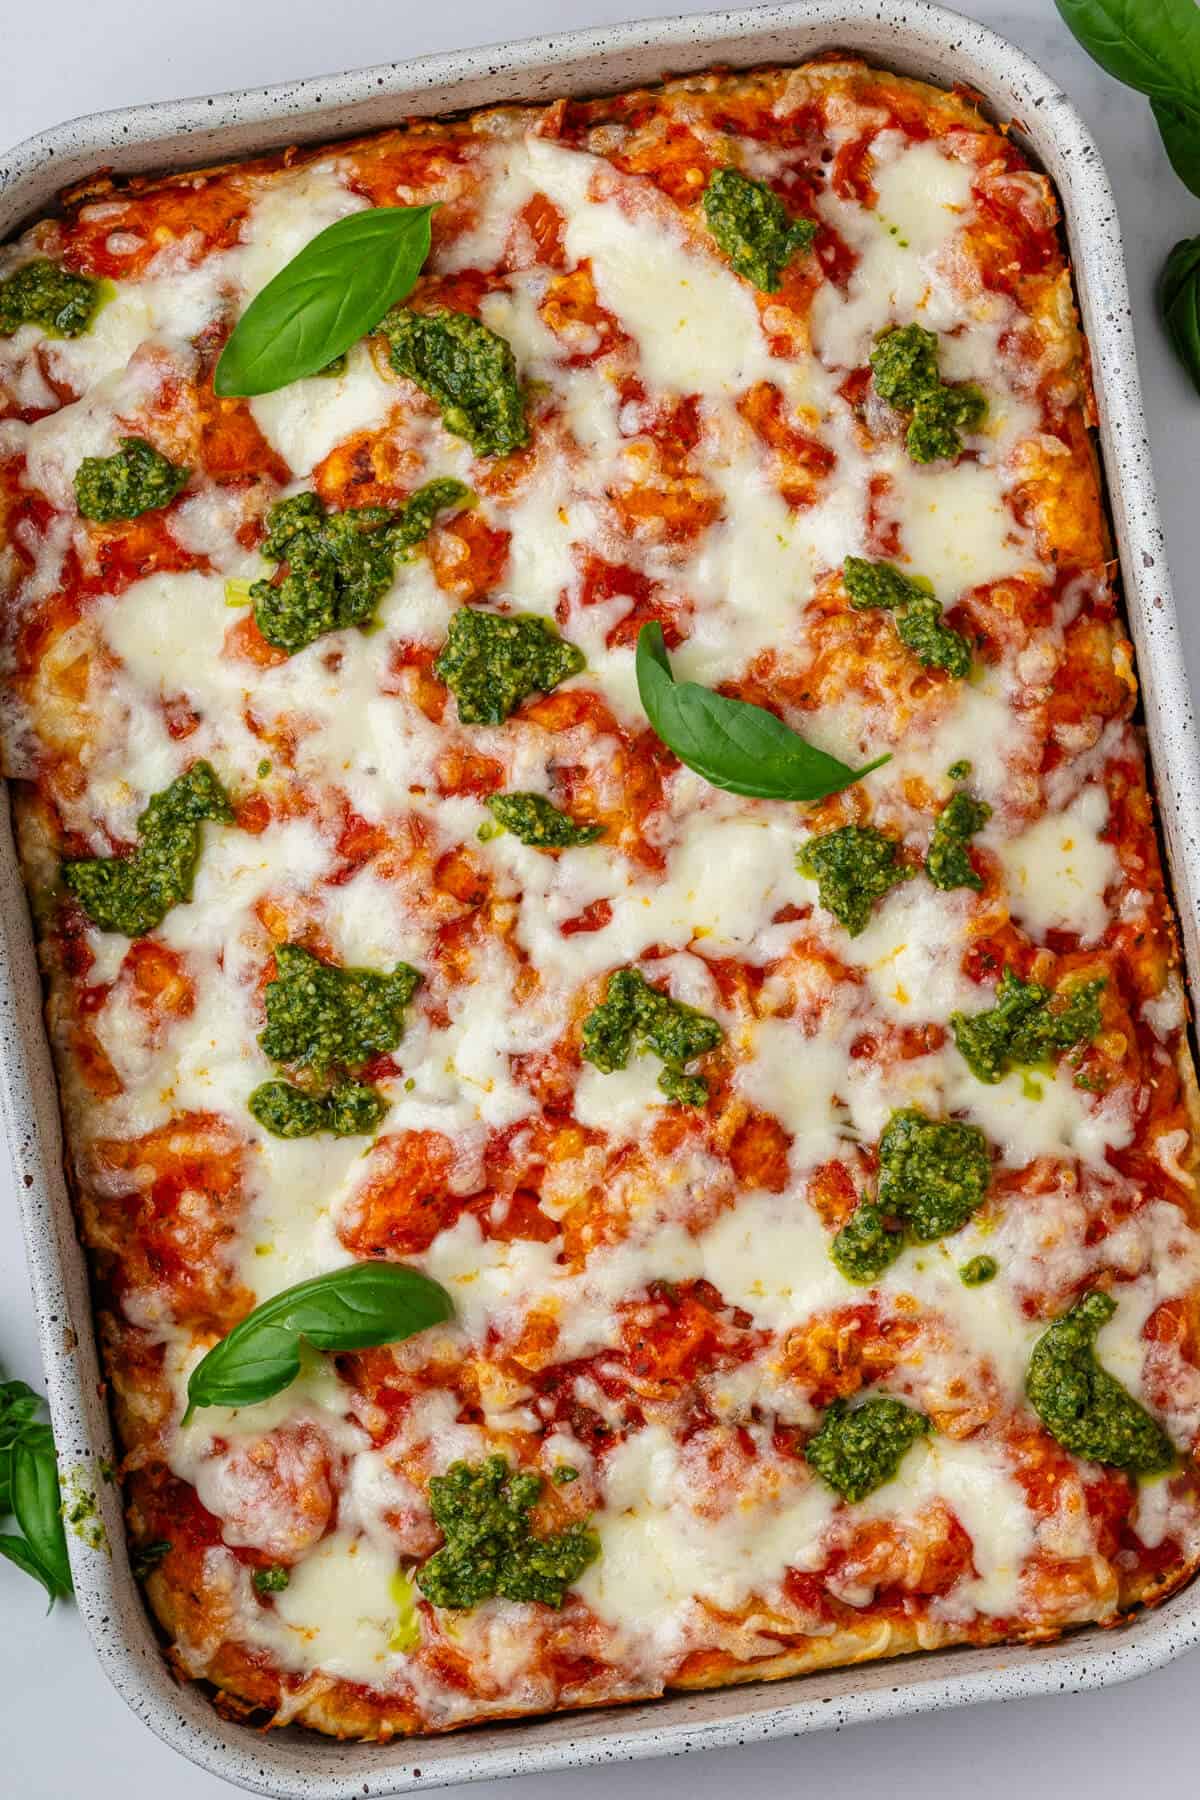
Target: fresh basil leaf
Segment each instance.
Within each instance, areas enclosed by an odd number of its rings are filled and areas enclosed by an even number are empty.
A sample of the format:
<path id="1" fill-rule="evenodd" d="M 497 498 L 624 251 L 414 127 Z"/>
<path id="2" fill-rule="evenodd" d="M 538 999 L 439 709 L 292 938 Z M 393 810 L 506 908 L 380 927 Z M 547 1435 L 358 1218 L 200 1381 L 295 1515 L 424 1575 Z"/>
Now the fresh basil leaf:
<path id="1" fill-rule="evenodd" d="M 765 708 L 721 695 L 697 683 L 674 681 L 660 624 L 643 625 L 637 644 L 636 669 L 640 699 L 655 732 L 683 763 L 718 788 L 747 796 L 811 802 L 838 792 L 891 759 L 886 755 L 857 770 L 812 746 Z"/>
<path id="2" fill-rule="evenodd" d="M 1069 30 L 1100 66 L 1120 81 L 1146 95 L 1184 109 L 1200 111 L 1200 10 L 1194 0 L 1056 0 L 1057 8 Z"/>
<path id="3" fill-rule="evenodd" d="M 302 378 L 315 375 L 377 325 L 390 306 L 410 293 L 429 253 L 433 206 L 372 208 L 340 219 L 317 234 L 250 302 L 222 351 L 213 377 L 217 396 L 249 396 L 270 392 Z"/>
<path id="4" fill-rule="evenodd" d="M 31 1419 L 35 1417 L 42 1403 L 38 1395 L 24 1382 L 16 1380 L 0 1383 L 0 1447 L 9 1445 Z"/>
<path id="5" fill-rule="evenodd" d="M 13 1445 L 11 1484 L 13 1513 L 28 1545 L 37 1561 L 49 1576 L 57 1592 L 70 1593 L 73 1588 L 61 1510 L 61 1496 L 53 1443 L 48 1427 L 31 1427 Z"/>
<path id="6" fill-rule="evenodd" d="M 0 1519 L 5 1517 L 12 1512 L 11 1489 L 12 1451 L 10 1443 L 0 1447 Z"/>
<path id="7" fill-rule="evenodd" d="M 1177 176 L 1195 194 L 1200 196 L 1200 111 L 1175 105 L 1153 97 L 1150 103 L 1168 157 Z"/>
<path id="8" fill-rule="evenodd" d="M 51 1607 L 62 1590 L 56 1584 L 53 1577 L 43 1566 L 25 1539 L 12 1535 L 0 1535 L 0 1555 L 40 1583 L 48 1595 Z"/>
<path id="9" fill-rule="evenodd" d="M 1179 241 L 1170 252 L 1159 280 L 1158 291 L 1159 308 L 1174 349 L 1196 388 L 1200 393 L 1200 236 Z"/>
<path id="10" fill-rule="evenodd" d="M 196 1365 L 189 1379 L 187 1419 L 196 1407 L 215 1405 L 238 1407 L 262 1401 L 284 1390 L 299 1375 L 301 1342 L 323 1351 L 350 1351 L 396 1342 L 454 1316 L 451 1297 L 435 1282 L 408 1267 L 387 1263 L 361 1263 L 299 1283 L 263 1303 L 244 1319 Z"/>

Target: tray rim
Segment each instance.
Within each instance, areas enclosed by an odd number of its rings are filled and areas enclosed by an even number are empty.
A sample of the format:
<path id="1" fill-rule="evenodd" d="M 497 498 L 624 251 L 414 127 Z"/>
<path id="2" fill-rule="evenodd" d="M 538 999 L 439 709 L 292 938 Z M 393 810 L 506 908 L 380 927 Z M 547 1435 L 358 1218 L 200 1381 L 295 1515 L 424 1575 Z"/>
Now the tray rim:
<path id="1" fill-rule="evenodd" d="M 0 238 L 52 205 L 59 189 L 104 165 L 118 173 L 156 168 L 156 156 L 181 169 L 286 143 L 375 130 L 390 117 L 455 108 L 631 85 L 621 63 L 661 57 L 676 72 L 714 62 L 803 61 L 822 41 L 876 60 L 948 85 L 951 65 L 991 102 L 1004 88 L 1027 103 L 1019 133 L 1050 174 L 1060 195 L 1079 301 L 1095 367 L 1102 451 L 1142 694 L 1153 773 L 1193 997 L 1200 1003 L 1200 753 L 1170 588 L 1141 397 L 1119 225 L 1107 174 L 1089 130 L 1055 81 L 992 29 L 922 0 L 792 0 L 792 4 L 653 20 L 535 37 L 278 85 L 122 108 L 77 118 L 30 137 L 0 158 Z M 61 1132 L 26 903 L 6 815 L 0 823 L 0 1108 L 14 1165 L 49 1397 L 64 1479 L 96 1487 L 113 1554 L 69 1543 L 80 1609 L 104 1670 L 132 1709 L 165 1741 L 211 1772 L 260 1794 L 328 1800 L 740 1743 L 954 1705 L 1099 1687 L 1153 1670 L 1200 1642 L 1200 1581 L 1114 1632 L 1089 1627 L 1053 1646 L 964 1648 L 766 1684 L 730 1687 L 593 1713 L 569 1713 L 386 1745 L 342 1744 L 286 1730 L 264 1737 L 222 1720 L 202 1693 L 174 1687 L 127 1564 L 118 1494 L 100 1479 L 113 1445 L 101 1388 L 84 1262 L 62 1173 Z"/>

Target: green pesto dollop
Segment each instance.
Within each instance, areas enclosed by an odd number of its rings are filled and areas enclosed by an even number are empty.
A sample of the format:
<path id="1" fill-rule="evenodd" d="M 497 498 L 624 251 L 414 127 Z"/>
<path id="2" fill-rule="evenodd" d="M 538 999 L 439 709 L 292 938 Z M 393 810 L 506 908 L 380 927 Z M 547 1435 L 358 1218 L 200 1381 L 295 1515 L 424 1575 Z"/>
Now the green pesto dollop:
<path id="1" fill-rule="evenodd" d="M 897 634 L 925 668 L 942 668 L 955 678 L 965 677 L 971 668 L 971 651 L 969 641 L 960 633 L 943 623 L 941 603 L 929 596 L 922 596 L 895 613 Z"/>
<path id="2" fill-rule="evenodd" d="M 342 1137 L 372 1134 L 388 1110 L 388 1101 L 374 1087 L 349 1081 L 335 1084 L 327 1094 L 315 1094 L 285 1080 L 272 1080 L 259 1085 L 250 1095 L 247 1104 L 252 1115 L 265 1130 L 280 1138 L 293 1139 L 324 1133 Z"/>
<path id="3" fill-rule="evenodd" d="M 962 449 L 962 433 L 974 430 L 982 421 L 986 412 L 986 403 L 981 393 L 971 385 L 943 386 L 917 403 L 906 436 L 906 448 L 911 459 L 918 464 L 957 459 Z"/>
<path id="4" fill-rule="evenodd" d="M 565 1592 L 600 1553 L 599 1539 L 586 1525 L 577 1521 L 555 1535 L 537 1536 L 529 1515 L 542 1490 L 542 1476 L 531 1472 L 514 1473 L 504 1457 L 495 1455 L 477 1464 L 456 1461 L 444 1475 L 432 1477 L 429 1490 L 430 1508 L 446 1542 L 416 1570 L 416 1582 L 425 1596 L 435 1607 L 470 1608 L 494 1596 L 561 1607 Z"/>
<path id="5" fill-rule="evenodd" d="M 985 1197 L 992 1173 L 987 1139 L 980 1129 L 957 1120 L 931 1121 L 917 1108 L 893 1112 L 880 1139 L 877 1202 L 884 1215 L 903 1219 L 919 1242 L 928 1242 L 961 1229 Z"/>
<path id="6" fill-rule="evenodd" d="M 972 764 L 967 759 L 959 759 L 947 769 L 947 775 L 951 780 L 960 781 L 966 780 L 972 774 Z"/>
<path id="7" fill-rule="evenodd" d="M 99 282 L 73 273 L 45 258 L 38 258 L 22 265 L 0 282 L 0 337 L 12 337 L 22 324 L 38 325 L 52 335 L 67 338 L 79 336 L 89 329 L 100 304 L 102 287 Z"/>
<path id="8" fill-rule="evenodd" d="M 1169 1469 L 1177 1459 L 1173 1444 L 1156 1421 L 1101 1364 L 1095 1353 L 1095 1337 L 1117 1310 L 1115 1299 L 1101 1290 L 1093 1290 L 1080 1299 L 1035 1343 L 1026 1377 L 1026 1392 L 1032 1406 L 1051 1434 L 1071 1453 L 1138 1474 L 1149 1474 Z"/>
<path id="9" fill-rule="evenodd" d="M 981 1254 L 970 1259 L 960 1266 L 958 1273 L 963 1284 L 970 1287 L 983 1285 L 995 1278 L 999 1269 L 997 1261 L 989 1255 Z"/>
<path id="10" fill-rule="evenodd" d="M 686 1063 L 717 1047 L 724 1035 L 716 1020 L 650 986 L 638 969 L 624 968 L 609 975 L 605 997 L 583 1020 L 581 1056 L 606 1074 L 626 1067 L 633 1048 L 655 1053 L 665 1065 L 657 1081 L 661 1091 L 679 1104 L 702 1105 L 707 1097 L 707 1084 L 702 1077 L 686 1072 Z"/>
<path id="11" fill-rule="evenodd" d="M 964 790 L 957 790 L 935 820 L 925 864 L 926 872 L 936 887 L 946 891 L 962 887 L 981 890 L 984 883 L 969 859 L 968 848 L 971 837 L 983 827 L 991 816 L 991 807 L 986 803 L 975 799 Z"/>
<path id="12" fill-rule="evenodd" d="M 556 807 L 543 795 L 531 791 L 489 795 L 485 803 L 498 823 L 525 844 L 542 849 L 559 849 L 589 844 L 604 836 L 603 826 L 580 824 Z"/>
<path id="13" fill-rule="evenodd" d="M 893 564 L 848 555 L 843 562 L 843 583 L 855 610 L 870 609 L 898 610 L 930 595 L 930 586 L 906 575 Z"/>
<path id="14" fill-rule="evenodd" d="M 416 970 L 401 962 L 391 973 L 328 964 L 297 944 L 280 944 L 275 951 L 277 974 L 264 991 L 267 1025 L 259 1035 L 260 1046 L 274 1061 L 322 1075 L 335 1068 L 350 1070 L 398 1046 L 404 1032 L 404 1012 L 422 979 Z"/>
<path id="15" fill-rule="evenodd" d="M 533 692 L 547 692 L 585 667 L 585 660 L 579 648 L 560 637 L 547 620 L 535 615 L 502 615 L 464 605 L 452 616 L 446 641 L 433 665 L 434 673 L 456 696 L 459 718 L 463 723 L 499 725 Z"/>
<path id="16" fill-rule="evenodd" d="M 735 271 L 765 293 L 778 290 L 783 270 L 796 253 L 810 249 L 816 235 L 817 223 L 808 219 L 794 219 L 770 187 L 749 178 L 732 166 L 715 171 L 704 192 L 703 207 L 709 231 Z"/>
<path id="17" fill-rule="evenodd" d="M 194 876 L 202 845 L 201 825 L 204 820 L 230 824 L 234 818 L 227 796 L 209 763 L 200 760 L 152 799 L 137 820 L 139 844 L 131 856 L 68 861 L 63 864 L 64 884 L 97 928 L 139 938 L 156 927 L 174 905 L 191 899 Z"/>
<path id="18" fill-rule="evenodd" d="M 848 825 L 811 839 L 803 845 L 796 859 L 799 872 L 818 883 L 820 904 L 836 918 L 852 936 L 858 936 L 867 927 L 874 904 L 896 885 L 911 878 L 914 871 L 898 859 L 898 841 L 871 826 Z"/>
<path id="19" fill-rule="evenodd" d="M 940 387 L 937 334 L 913 322 L 907 326 L 890 328 L 876 336 L 870 355 L 874 384 L 881 397 L 897 410 L 911 412 L 921 400 Z"/>
<path id="20" fill-rule="evenodd" d="M 942 623 L 942 605 L 923 587 L 889 563 L 847 556 L 843 565 L 843 582 L 855 610 L 886 609 L 892 613 L 898 636 L 925 667 L 940 667 L 956 678 L 964 677 L 971 668 L 971 649 L 966 637 Z"/>
<path id="21" fill-rule="evenodd" d="M 438 478 L 425 485 L 398 508 L 366 507 L 329 514 L 317 493 L 303 492 L 276 503 L 269 511 L 262 553 L 286 572 L 250 584 L 249 594 L 258 628 L 268 642 L 292 655 L 330 631 L 369 624 L 379 601 L 392 585 L 397 557 L 402 561 L 427 536 L 439 511 L 470 500 L 471 490 L 454 478 Z"/>
<path id="22" fill-rule="evenodd" d="M 869 1399 L 851 1409 L 844 1401 L 834 1401 L 825 1412 L 820 1428 L 804 1447 L 805 1458 L 816 1473 L 849 1502 L 858 1502 L 895 1476 L 908 1449 L 931 1428 L 927 1417 L 892 1397 Z"/>
<path id="23" fill-rule="evenodd" d="M 78 511 L 85 518 L 102 523 L 131 518 L 167 506 L 186 484 L 191 470 L 170 461 L 141 436 L 122 437 L 118 451 L 109 457 L 83 457 L 73 481 Z"/>
<path id="24" fill-rule="evenodd" d="M 833 1239 L 830 1255 L 844 1278 L 857 1285 L 868 1285 L 877 1280 L 900 1255 L 905 1247 L 905 1235 L 902 1227 L 889 1221 L 876 1203 L 864 1199 Z"/>
<path id="25" fill-rule="evenodd" d="M 259 1595 L 279 1593 L 287 1589 L 290 1581 L 290 1571 L 285 1565 L 277 1564 L 255 1569 L 252 1575 L 252 1584 Z"/>
<path id="26" fill-rule="evenodd" d="M 389 342 L 392 367 L 415 382 L 439 407 L 446 430 L 465 439 L 477 456 L 505 455 L 525 445 L 530 435 L 513 352 L 507 341 L 471 315 L 439 307 L 420 314 L 402 306 L 391 309 L 380 325 Z"/>
<path id="27" fill-rule="evenodd" d="M 889 329 L 876 338 L 870 357 L 876 391 L 897 410 L 911 415 L 905 444 L 911 460 L 920 463 L 956 458 L 962 450 L 961 432 L 980 425 L 987 410 L 983 394 L 973 385 L 950 386 L 940 381 L 937 334 L 914 323 Z"/>
<path id="28" fill-rule="evenodd" d="M 1067 992 L 1055 994 L 1037 982 L 1026 983 L 1009 968 L 1005 968 L 997 985 L 995 1006 L 974 1016 L 956 1012 L 950 1017 L 956 1043 L 973 1074 L 984 1083 L 995 1084 L 1014 1066 L 1038 1064 L 1094 1038 L 1101 1027 L 1099 996 L 1106 984 L 1102 978 L 1080 984 Z"/>

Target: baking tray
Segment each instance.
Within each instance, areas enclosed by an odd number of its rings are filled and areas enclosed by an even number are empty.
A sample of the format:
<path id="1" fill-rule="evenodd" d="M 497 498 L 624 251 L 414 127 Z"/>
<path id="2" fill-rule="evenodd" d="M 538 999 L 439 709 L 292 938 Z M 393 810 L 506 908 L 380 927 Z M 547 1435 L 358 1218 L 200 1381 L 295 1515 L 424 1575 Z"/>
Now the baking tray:
<path id="1" fill-rule="evenodd" d="M 1200 756 L 1172 600 L 1147 441 L 1119 229 L 1110 185 L 1093 138 L 1069 101 L 1042 69 L 989 29 L 921 0 L 803 0 L 787 5 L 635 23 L 417 59 L 323 79 L 102 113 L 40 133 L 0 159 L 0 242 L 54 204 L 59 188 L 105 167 L 117 173 L 173 170 L 388 126 L 404 116 L 608 91 L 718 64 L 796 63 L 835 46 L 944 87 L 961 82 L 978 91 L 995 119 L 1015 121 L 1017 139 L 1050 176 L 1060 196 L 1096 378 L 1102 450 L 1139 673 L 1161 820 L 1194 1002 L 1200 1004 Z M 96 1490 L 111 1551 L 69 1543 L 79 1606 L 103 1667 L 124 1699 L 160 1737 L 209 1770 L 256 1793 L 313 1800 L 390 1795 L 453 1782 L 724 1746 L 982 1701 L 1093 1688 L 1146 1673 L 1200 1642 L 1200 1582 L 1116 1630 L 1085 1629 L 1051 1646 L 960 1649 L 796 1678 L 378 1746 L 336 1743 L 290 1728 L 262 1735 L 220 1718 L 201 1689 L 174 1684 L 128 1566 L 118 1490 L 101 1473 L 114 1453 L 91 1322 L 87 1278 L 62 1169 L 60 1124 L 30 924 L 5 808 L 0 815 L 0 1101 L 16 1171 L 50 1403 L 64 1481 Z"/>

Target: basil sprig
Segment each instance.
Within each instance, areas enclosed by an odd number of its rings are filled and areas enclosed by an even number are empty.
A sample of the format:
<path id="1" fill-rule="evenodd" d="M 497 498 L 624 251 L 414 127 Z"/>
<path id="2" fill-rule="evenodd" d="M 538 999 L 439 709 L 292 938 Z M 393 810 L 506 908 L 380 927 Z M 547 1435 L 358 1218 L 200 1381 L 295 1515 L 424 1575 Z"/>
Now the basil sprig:
<path id="1" fill-rule="evenodd" d="M 1110 75 L 1149 98 L 1172 166 L 1191 191 L 1200 195 L 1200 10 L 1194 0 L 1056 0 L 1057 9 L 1075 38 Z"/>
<path id="2" fill-rule="evenodd" d="M 203 1357 L 189 1376 L 185 1425 L 196 1408 L 217 1405 L 242 1408 L 281 1393 L 300 1374 L 302 1341 L 323 1352 L 353 1351 L 396 1342 L 453 1317 L 453 1301 L 440 1285 L 407 1266 L 385 1263 L 360 1263 L 298 1283 L 261 1304 Z"/>
<path id="3" fill-rule="evenodd" d="M 23 1381 L 0 1381 L 0 1520 L 14 1514 L 19 1533 L 0 1533 L 0 1555 L 42 1584 L 53 1606 L 55 1598 L 73 1593 L 61 1508 L 62 1504 L 53 1439 L 49 1425 L 38 1418 L 43 1402 Z"/>
<path id="4" fill-rule="evenodd" d="M 1161 275 L 1158 290 L 1159 307 L 1173 346 L 1196 387 L 1200 392 L 1200 236 L 1178 242 L 1171 252 Z"/>
<path id="5" fill-rule="evenodd" d="M 377 325 L 389 308 L 411 291 L 429 253 L 433 206 L 372 208 L 348 216 L 323 229 L 252 299 L 223 349 L 214 374 L 214 392 L 222 397 L 264 394 L 319 372 Z"/>
<path id="6" fill-rule="evenodd" d="M 636 670 L 640 699 L 655 732 L 684 764 L 717 788 L 752 797 L 812 802 L 838 792 L 890 760 L 886 754 L 857 771 L 811 745 L 769 711 L 751 703 L 725 697 L 695 682 L 676 682 L 672 673 L 660 624 L 643 625 L 637 643 Z"/>
<path id="7" fill-rule="evenodd" d="M 1151 109 L 1157 123 L 1165 150 L 1177 176 L 1195 194 L 1200 195 L 1200 113 L 1172 105 L 1164 101 L 1151 99 Z"/>

